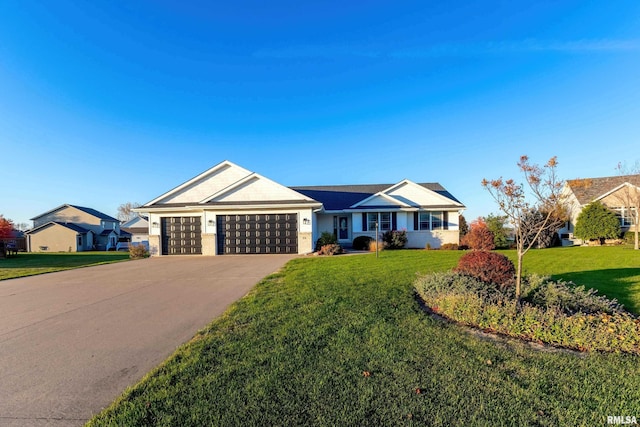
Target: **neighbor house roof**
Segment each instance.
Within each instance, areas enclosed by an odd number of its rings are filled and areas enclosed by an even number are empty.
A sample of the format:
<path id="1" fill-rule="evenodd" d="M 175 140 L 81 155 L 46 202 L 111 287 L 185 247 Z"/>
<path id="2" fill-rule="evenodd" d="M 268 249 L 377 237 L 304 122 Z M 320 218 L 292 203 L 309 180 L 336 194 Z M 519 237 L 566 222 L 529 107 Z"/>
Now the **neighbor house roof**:
<path id="1" fill-rule="evenodd" d="M 325 210 L 342 210 L 347 209 L 359 202 L 365 199 L 390 188 L 396 184 L 366 184 L 364 185 L 344 185 L 322 186 L 299 186 L 290 188 L 322 203 Z M 461 203 L 443 187 L 438 183 L 419 183 L 418 185 L 423 187 L 449 199 L 456 203 L 461 205 Z M 391 206 L 385 206 L 387 209 Z"/>
<path id="2" fill-rule="evenodd" d="M 94 209 L 75 205 L 68 204 L 64 204 L 44 213 L 30 219 L 35 220 L 39 218 L 67 207 L 72 207 L 80 210 L 91 215 L 103 220 L 114 221 L 119 222 L 118 220 L 112 217 Z"/>
<path id="3" fill-rule="evenodd" d="M 636 175 L 630 175 L 581 179 L 567 180 L 567 184 L 581 205 L 585 205 L 595 200 L 619 186 L 627 182 L 640 187 L 640 174 Z"/>
<path id="4" fill-rule="evenodd" d="M 90 230 L 73 223 L 68 223 L 51 221 L 29 230 L 24 233 L 30 234 L 52 225 L 57 225 L 62 226 L 69 229 L 81 234 L 85 234 L 90 231 Z"/>

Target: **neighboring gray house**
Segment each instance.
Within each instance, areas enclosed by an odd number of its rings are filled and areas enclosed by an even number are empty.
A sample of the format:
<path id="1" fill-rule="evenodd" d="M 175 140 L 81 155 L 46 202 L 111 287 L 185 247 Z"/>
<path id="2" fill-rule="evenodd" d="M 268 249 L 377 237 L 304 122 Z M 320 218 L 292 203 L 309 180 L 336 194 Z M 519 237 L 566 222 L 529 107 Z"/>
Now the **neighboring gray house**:
<path id="1" fill-rule="evenodd" d="M 93 209 L 69 204 L 65 204 L 32 218 L 33 228 L 24 233 L 27 240 L 27 250 L 33 252 L 76 252 L 92 250 L 114 250 L 118 241 L 123 235 L 120 229 L 119 220 Z"/>
<path id="2" fill-rule="evenodd" d="M 417 184 L 408 180 L 393 184 L 338 186 L 286 187 L 228 161 L 219 164 L 140 207 L 134 210 L 148 217 L 150 251 L 152 255 L 195 254 L 211 255 L 234 254 L 290 253 L 301 254 L 313 252 L 316 241 L 323 231 L 334 233 L 342 244 L 350 245 L 354 238 L 361 235 L 374 236 L 376 221 L 382 232 L 389 230 L 407 230 L 409 248 L 424 248 L 428 242 L 434 249 L 445 243 L 458 243 L 458 215 L 466 207 L 438 184 Z"/>
<path id="3" fill-rule="evenodd" d="M 578 216 L 586 205 L 594 201 L 599 201 L 615 212 L 619 219 L 622 231 L 635 230 L 633 222 L 633 216 L 630 212 L 630 208 L 634 210 L 639 207 L 629 206 L 627 202 L 628 196 L 634 192 L 640 191 L 640 175 L 619 176 L 567 180 L 563 191 L 563 195 L 569 215 L 569 219 L 566 224 L 559 232 L 563 245 L 583 244 L 581 240 L 574 237 L 573 233 Z"/>
<path id="4" fill-rule="evenodd" d="M 120 224 L 120 229 L 124 232 L 128 232 L 131 236 L 130 243 L 134 246 L 142 244 L 148 248 L 149 246 L 149 223 L 147 217 L 138 216 L 128 221 L 124 222 Z"/>

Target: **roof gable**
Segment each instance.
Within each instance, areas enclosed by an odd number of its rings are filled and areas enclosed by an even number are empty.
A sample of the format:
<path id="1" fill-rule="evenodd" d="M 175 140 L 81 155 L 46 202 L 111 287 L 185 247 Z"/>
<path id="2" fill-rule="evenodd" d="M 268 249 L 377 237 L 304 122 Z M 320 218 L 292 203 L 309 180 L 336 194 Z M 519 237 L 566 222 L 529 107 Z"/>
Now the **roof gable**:
<path id="1" fill-rule="evenodd" d="M 193 204 L 201 202 L 204 199 L 226 188 L 251 174 L 251 172 L 231 162 L 225 160 L 197 176 L 176 187 L 168 192 L 145 204 L 145 206 L 169 204 Z"/>
<path id="2" fill-rule="evenodd" d="M 640 186 L 640 174 L 633 175 L 593 178 L 567 180 L 566 185 L 569 190 L 573 193 L 580 205 L 585 205 L 595 200 L 598 200 L 609 195 L 613 191 L 620 188 L 623 184 L 628 183 L 636 186 Z"/>
<path id="3" fill-rule="evenodd" d="M 136 228 L 141 227 L 148 228 L 149 222 L 148 224 L 148 219 L 140 216 L 136 216 L 136 217 L 132 219 L 121 224 L 121 229 L 124 228 Z"/>
<path id="4" fill-rule="evenodd" d="M 240 167 L 228 161 L 224 161 L 181 185 L 153 200 L 137 210 L 148 208 L 181 206 L 230 205 L 235 204 L 244 205 L 259 204 L 300 203 L 318 204 L 314 199 L 289 188 L 281 185 L 265 177 Z"/>
<path id="5" fill-rule="evenodd" d="M 295 201 L 306 202 L 311 202 L 315 201 L 304 195 L 289 188 L 283 186 L 267 178 L 255 173 L 252 173 L 222 190 L 206 198 L 200 202 L 209 204 L 218 202 L 219 203 L 237 202 L 241 203 L 250 202 L 271 202 L 284 201 L 291 202 Z"/>
<path id="6" fill-rule="evenodd" d="M 431 207 L 460 209 L 465 207 L 460 202 L 438 183 L 415 183 L 409 180 L 404 180 L 395 184 L 346 185 L 338 186 L 321 186 L 291 187 L 295 190 L 323 203 L 325 210 L 343 210 L 351 208 L 357 208 L 394 207 L 398 208 L 405 207 Z"/>

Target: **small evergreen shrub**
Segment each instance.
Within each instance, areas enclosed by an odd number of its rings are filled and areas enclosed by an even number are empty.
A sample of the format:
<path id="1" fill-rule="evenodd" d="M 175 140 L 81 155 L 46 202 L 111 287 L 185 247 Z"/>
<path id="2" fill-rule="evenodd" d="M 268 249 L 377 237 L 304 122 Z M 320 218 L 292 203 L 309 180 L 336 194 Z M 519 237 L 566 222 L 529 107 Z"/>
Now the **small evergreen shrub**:
<path id="1" fill-rule="evenodd" d="M 334 255 L 341 254 L 343 251 L 342 247 L 338 244 L 328 244 L 322 246 L 319 251 L 320 256 L 321 255 L 326 255 L 330 256 Z"/>
<path id="2" fill-rule="evenodd" d="M 445 243 L 441 245 L 440 249 L 443 250 L 459 250 L 459 245 L 454 243 Z"/>
<path id="3" fill-rule="evenodd" d="M 369 246 L 371 241 L 373 240 L 371 237 L 367 236 L 357 236 L 353 241 L 352 246 L 354 250 L 369 250 Z"/>
<path id="4" fill-rule="evenodd" d="M 495 284 L 500 290 L 505 290 L 514 284 L 515 273 L 515 267 L 512 261 L 505 256 L 499 253 L 483 251 L 473 251 L 466 254 L 461 257 L 455 271 L 471 276 L 489 284 Z"/>
<path id="5" fill-rule="evenodd" d="M 315 252 L 318 252 L 321 248 L 323 246 L 333 244 L 337 244 L 337 238 L 333 233 L 327 232 L 323 232 L 319 238 L 316 243 L 315 250 Z"/>
<path id="6" fill-rule="evenodd" d="M 387 249 L 399 249 L 404 248 L 408 240 L 406 230 L 389 230 L 382 234 L 382 239 Z"/>
<path id="7" fill-rule="evenodd" d="M 130 259 L 140 259 L 149 256 L 149 253 L 146 248 L 143 244 L 139 244 L 137 245 L 130 245 L 129 250 Z"/>

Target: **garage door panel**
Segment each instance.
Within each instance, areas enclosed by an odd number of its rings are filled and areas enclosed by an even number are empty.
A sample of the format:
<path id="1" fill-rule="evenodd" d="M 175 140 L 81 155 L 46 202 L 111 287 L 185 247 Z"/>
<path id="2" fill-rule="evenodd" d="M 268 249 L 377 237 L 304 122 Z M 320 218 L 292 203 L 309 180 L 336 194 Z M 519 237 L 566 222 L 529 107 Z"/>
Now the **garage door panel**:
<path id="1" fill-rule="evenodd" d="M 161 231 L 162 245 L 162 255 L 181 255 L 202 254 L 202 242 L 201 221 L 200 217 L 167 217 L 161 219 L 162 227 Z"/>
<path id="2" fill-rule="evenodd" d="M 258 254 L 281 253 L 297 253 L 297 214 L 292 213 L 288 214 L 262 214 L 240 215 L 217 215 L 217 238 L 218 254 Z"/>

